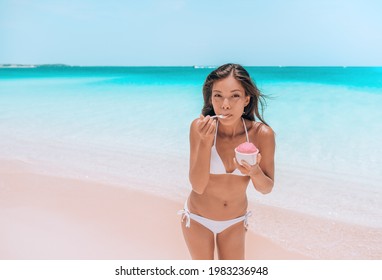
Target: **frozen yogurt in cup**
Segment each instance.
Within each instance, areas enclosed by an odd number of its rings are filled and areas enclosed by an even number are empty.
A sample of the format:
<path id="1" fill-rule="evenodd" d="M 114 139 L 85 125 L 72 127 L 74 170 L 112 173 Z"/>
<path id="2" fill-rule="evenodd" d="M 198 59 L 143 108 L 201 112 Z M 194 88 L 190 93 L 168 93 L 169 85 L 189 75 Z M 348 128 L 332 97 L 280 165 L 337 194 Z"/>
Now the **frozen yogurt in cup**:
<path id="1" fill-rule="evenodd" d="M 235 148 L 235 153 L 237 162 L 238 162 L 240 165 L 242 160 L 245 160 L 248 164 L 252 165 L 256 164 L 257 160 L 257 155 L 259 152 L 259 151 L 256 146 L 252 143 L 248 142 L 244 142 Z"/>

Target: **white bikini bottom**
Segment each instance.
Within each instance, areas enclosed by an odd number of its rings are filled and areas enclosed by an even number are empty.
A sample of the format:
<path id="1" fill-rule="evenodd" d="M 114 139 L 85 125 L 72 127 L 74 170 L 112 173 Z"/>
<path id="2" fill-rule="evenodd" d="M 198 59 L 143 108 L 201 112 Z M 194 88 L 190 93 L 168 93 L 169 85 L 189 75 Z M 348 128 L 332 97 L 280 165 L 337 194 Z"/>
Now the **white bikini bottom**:
<path id="1" fill-rule="evenodd" d="M 218 221 L 202 217 L 202 216 L 197 215 L 190 212 L 187 205 L 187 201 L 186 200 L 183 210 L 178 211 L 178 215 L 182 215 L 182 223 L 185 218 L 186 220 L 186 227 L 189 228 L 190 226 L 190 221 L 191 219 L 199 223 L 208 229 L 215 234 L 221 233 L 223 231 L 233 225 L 239 222 L 244 221 L 244 227 L 247 228 L 248 226 L 248 217 L 252 216 L 252 211 L 247 211 L 247 213 L 243 216 L 233 219 L 222 221 Z"/>

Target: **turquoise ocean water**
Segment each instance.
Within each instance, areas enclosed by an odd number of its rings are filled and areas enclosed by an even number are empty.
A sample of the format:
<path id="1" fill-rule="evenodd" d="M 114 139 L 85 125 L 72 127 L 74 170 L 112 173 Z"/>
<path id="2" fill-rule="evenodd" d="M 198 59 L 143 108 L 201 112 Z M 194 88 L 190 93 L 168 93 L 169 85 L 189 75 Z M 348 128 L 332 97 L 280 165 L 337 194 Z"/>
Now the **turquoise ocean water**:
<path id="1" fill-rule="evenodd" d="M 0 159 L 21 161 L 32 166 L 38 172 L 108 182 L 131 188 L 145 186 L 143 191 L 154 193 L 182 202 L 190 190 L 188 179 L 188 135 L 190 122 L 200 114 L 203 100 L 201 90 L 205 77 L 212 69 L 188 67 L 38 67 L 27 69 L 0 69 Z M 264 118 L 276 132 L 276 182 L 273 194 L 262 196 L 249 188 L 248 195 L 251 202 L 265 205 L 269 205 L 337 222 L 346 223 L 368 228 L 373 232 L 382 228 L 382 150 L 380 146 L 382 142 L 382 68 L 351 67 L 247 67 L 260 89 L 269 97 L 264 113 Z M 272 239 L 298 238 L 273 227 Z M 378 251 L 365 251 L 358 257 L 375 258 L 382 250 L 381 244 Z M 259 225 L 253 230 L 265 235 L 269 235 L 268 229 Z M 317 253 L 312 257 L 326 257 L 321 245 L 322 252 Z M 373 235 L 374 241 L 382 241 L 382 236 Z M 258 217 L 257 222 L 268 223 Z M 323 244 L 325 239 L 316 241 Z"/>

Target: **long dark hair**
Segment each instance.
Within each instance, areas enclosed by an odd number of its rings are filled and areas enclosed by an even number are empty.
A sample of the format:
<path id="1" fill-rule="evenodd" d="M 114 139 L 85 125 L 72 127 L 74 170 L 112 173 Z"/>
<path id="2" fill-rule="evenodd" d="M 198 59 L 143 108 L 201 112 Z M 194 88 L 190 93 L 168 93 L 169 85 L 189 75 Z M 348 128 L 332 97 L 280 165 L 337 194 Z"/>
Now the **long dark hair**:
<path id="1" fill-rule="evenodd" d="M 245 90 L 245 95 L 250 96 L 250 100 L 248 104 L 244 109 L 244 113 L 242 117 L 255 122 L 256 118 L 266 125 L 268 125 L 264 120 L 262 116 L 266 102 L 265 97 L 260 91 L 252 80 L 249 74 L 241 65 L 237 64 L 228 63 L 221 66 L 216 69 L 209 74 L 206 79 L 203 86 L 203 90 L 204 104 L 202 111 L 203 116 L 209 115 L 211 116 L 216 115 L 213 108 L 211 99 L 213 83 L 217 81 L 225 78 L 231 75 L 238 81 L 239 81 Z M 261 107 L 261 113 L 260 115 L 259 108 L 259 103 Z"/>

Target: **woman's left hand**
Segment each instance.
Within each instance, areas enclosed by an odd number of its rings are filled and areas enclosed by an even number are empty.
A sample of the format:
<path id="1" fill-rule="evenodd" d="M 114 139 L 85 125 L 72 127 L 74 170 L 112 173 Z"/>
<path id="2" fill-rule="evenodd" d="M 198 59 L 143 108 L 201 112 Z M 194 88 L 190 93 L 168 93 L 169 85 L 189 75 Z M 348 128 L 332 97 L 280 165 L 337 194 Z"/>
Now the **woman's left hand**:
<path id="1" fill-rule="evenodd" d="M 261 155 L 262 154 L 258 153 L 256 162 L 254 165 L 250 165 L 249 163 L 244 160 L 241 161 L 241 164 L 239 164 L 236 160 L 236 158 L 233 159 L 236 167 L 242 174 L 246 175 L 251 177 L 257 175 L 261 170 L 259 164 L 261 160 Z"/>

